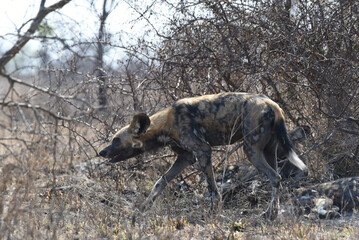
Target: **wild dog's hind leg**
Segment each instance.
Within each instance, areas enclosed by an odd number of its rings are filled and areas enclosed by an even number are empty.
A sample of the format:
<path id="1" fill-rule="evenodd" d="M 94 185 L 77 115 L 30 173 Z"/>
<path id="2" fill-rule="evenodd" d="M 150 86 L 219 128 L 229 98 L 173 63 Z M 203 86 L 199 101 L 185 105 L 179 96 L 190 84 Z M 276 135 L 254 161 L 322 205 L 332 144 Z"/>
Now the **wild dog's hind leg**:
<path id="1" fill-rule="evenodd" d="M 273 169 L 277 171 L 278 167 L 277 155 L 278 147 L 278 146 L 276 142 L 277 141 L 271 140 L 265 147 L 263 151 L 265 158 L 268 163 Z"/>
<path id="2" fill-rule="evenodd" d="M 280 176 L 268 163 L 265 158 L 262 150 L 258 149 L 256 146 L 252 146 L 245 142 L 244 145 L 244 149 L 248 157 L 251 162 L 260 172 L 265 173 L 268 177 L 271 183 L 272 187 L 272 198 L 267 210 L 265 214 L 267 218 L 271 219 L 275 218 L 278 212 L 279 208 L 279 185 L 281 177 Z"/>
<path id="3" fill-rule="evenodd" d="M 190 153 L 182 150 L 183 151 L 176 151 L 178 155 L 177 154 L 177 158 L 171 167 L 155 184 L 150 194 L 144 203 L 141 205 L 140 210 L 143 211 L 152 204 L 165 188 L 168 182 L 175 178 L 177 174 L 181 172 L 183 169 L 192 164 L 196 161 L 195 160 L 194 155 Z"/>
<path id="4" fill-rule="evenodd" d="M 265 150 L 266 146 L 269 146 L 272 141 L 271 125 L 269 120 L 265 119 L 257 125 L 253 125 L 253 122 L 249 122 L 249 119 L 245 119 L 243 130 L 244 140 L 244 150 L 249 159 L 254 166 L 261 172 L 267 175 L 271 183 L 272 187 L 272 198 L 267 210 L 265 214 L 267 218 L 271 219 L 275 218 L 278 212 L 279 208 L 279 186 L 281 178 L 280 176 L 274 168 L 276 168 L 276 162 L 275 155 L 270 157 L 269 159 L 265 159 Z M 266 154 L 270 152 L 267 148 Z M 274 149 L 270 150 L 274 153 Z"/>

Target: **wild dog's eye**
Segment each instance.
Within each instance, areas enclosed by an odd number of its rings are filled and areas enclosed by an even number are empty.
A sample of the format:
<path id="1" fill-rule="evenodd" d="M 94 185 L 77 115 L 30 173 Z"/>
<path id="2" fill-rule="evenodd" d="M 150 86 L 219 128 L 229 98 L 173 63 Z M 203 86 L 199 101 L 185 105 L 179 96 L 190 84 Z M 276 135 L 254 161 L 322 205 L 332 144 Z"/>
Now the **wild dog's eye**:
<path id="1" fill-rule="evenodd" d="M 114 138 L 112 141 L 112 143 L 116 145 L 120 144 L 120 139 L 118 138 Z"/>

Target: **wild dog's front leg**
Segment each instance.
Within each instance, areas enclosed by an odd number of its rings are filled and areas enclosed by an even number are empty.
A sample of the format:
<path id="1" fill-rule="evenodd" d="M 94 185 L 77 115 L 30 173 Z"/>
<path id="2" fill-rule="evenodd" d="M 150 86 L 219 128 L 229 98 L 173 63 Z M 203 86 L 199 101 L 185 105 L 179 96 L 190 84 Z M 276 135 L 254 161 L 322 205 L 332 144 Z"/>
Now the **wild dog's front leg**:
<path id="1" fill-rule="evenodd" d="M 161 193 L 165 188 L 168 182 L 170 182 L 179 173 L 185 168 L 190 165 L 194 163 L 195 161 L 193 154 L 190 153 L 185 151 L 179 151 L 178 155 L 176 160 L 171 167 L 155 184 L 150 194 L 144 203 L 141 205 L 140 210 L 143 211 L 150 206 Z"/>
<path id="2" fill-rule="evenodd" d="M 221 198 L 216 184 L 212 166 L 211 158 L 212 148 L 205 139 L 200 132 L 195 129 L 185 129 L 182 133 L 181 138 L 180 136 L 181 141 L 188 151 L 192 152 L 198 161 L 207 183 L 208 190 L 210 195 L 211 203 L 211 208 L 213 208 L 214 203 L 217 203 Z"/>
<path id="3" fill-rule="evenodd" d="M 193 137 L 190 142 L 193 143 L 190 145 L 193 152 L 199 163 L 199 165 L 201 169 L 204 174 L 210 196 L 211 204 L 211 208 L 213 208 L 214 204 L 218 202 L 221 198 L 221 197 L 216 184 L 211 159 L 211 155 L 212 151 L 210 145 L 204 141 L 195 137 Z"/>
<path id="4" fill-rule="evenodd" d="M 221 197 L 216 184 L 211 159 L 211 151 L 199 151 L 195 152 L 196 159 L 198 159 L 199 163 L 201 169 L 204 174 L 208 189 L 211 202 L 211 208 L 213 209 L 214 205 L 220 201 Z"/>

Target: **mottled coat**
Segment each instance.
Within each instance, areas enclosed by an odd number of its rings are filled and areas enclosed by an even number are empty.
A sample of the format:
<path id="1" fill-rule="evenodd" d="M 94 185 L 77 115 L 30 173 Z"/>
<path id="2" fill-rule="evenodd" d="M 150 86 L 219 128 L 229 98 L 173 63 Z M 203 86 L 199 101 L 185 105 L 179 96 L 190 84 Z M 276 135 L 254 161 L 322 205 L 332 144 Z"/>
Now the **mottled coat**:
<path id="1" fill-rule="evenodd" d="M 297 156 L 289 139 L 285 126 L 283 113 L 280 107 L 266 96 L 247 93 L 221 93 L 217 94 L 181 99 L 171 106 L 149 117 L 143 113 L 135 115 L 130 124 L 124 127 L 115 134 L 111 144 L 103 149 L 99 154 L 113 162 L 124 160 L 135 156 L 146 151 L 153 150 L 168 145 L 177 153 L 177 159 L 169 170 L 158 180 L 144 205 L 143 209 L 155 200 L 166 185 L 170 181 L 183 169 L 197 160 L 202 171 L 208 183 L 208 188 L 212 199 L 218 199 L 220 195 L 216 186 L 211 163 L 211 146 L 227 145 L 240 140 L 244 141 L 244 150 L 250 160 L 258 170 L 266 174 L 270 179 L 273 189 L 273 197 L 267 212 L 271 218 L 275 215 L 279 203 L 278 196 L 280 176 L 276 171 L 276 151 L 278 146 L 284 152 L 290 161 L 301 170 L 305 170 L 306 166 Z"/>

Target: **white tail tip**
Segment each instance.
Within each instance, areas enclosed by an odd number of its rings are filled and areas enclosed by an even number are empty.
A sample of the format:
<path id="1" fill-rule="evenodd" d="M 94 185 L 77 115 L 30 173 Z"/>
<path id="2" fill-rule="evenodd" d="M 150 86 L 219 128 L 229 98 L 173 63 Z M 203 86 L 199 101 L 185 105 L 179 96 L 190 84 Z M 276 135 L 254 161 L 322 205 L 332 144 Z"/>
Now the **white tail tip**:
<path id="1" fill-rule="evenodd" d="M 305 164 L 298 156 L 294 151 L 291 151 L 288 156 L 289 161 L 292 163 L 301 170 L 303 171 L 307 169 L 307 166 Z"/>

